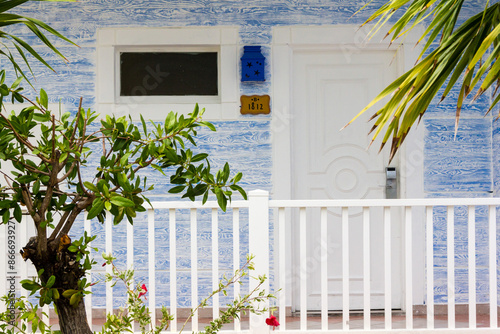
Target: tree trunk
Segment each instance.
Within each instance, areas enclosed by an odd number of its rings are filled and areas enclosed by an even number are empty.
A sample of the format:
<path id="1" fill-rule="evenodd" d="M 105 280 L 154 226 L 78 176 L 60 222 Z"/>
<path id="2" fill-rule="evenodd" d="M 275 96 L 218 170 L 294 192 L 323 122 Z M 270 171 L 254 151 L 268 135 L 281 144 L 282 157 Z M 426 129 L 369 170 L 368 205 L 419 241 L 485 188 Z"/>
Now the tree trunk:
<path id="1" fill-rule="evenodd" d="M 58 314 L 60 328 L 61 334 L 92 334 L 92 331 L 89 326 L 87 320 L 86 316 L 86 312 L 83 300 L 79 303 L 77 307 L 70 306 L 67 299 L 61 297 L 56 303 Z"/>
<path id="2" fill-rule="evenodd" d="M 63 296 L 63 292 L 70 289 L 79 290 L 78 281 L 85 276 L 85 272 L 80 266 L 79 262 L 76 258 L 76 253 L 69 252 L 67 249 L 70 243 L 69 237 L 65 236 L 67 239 L 63 246 L 56 244 L 52 247 L 49 247 L 47 256 L 41 256 L 37 251 L 37 242 L 36 238 L 31 238 L 27 245 L 23 248 L 22 253 L 24 260 L 30 259 L 36 267 L 37 271 L 44 270 L 40 278 L 43 283 L 46 283 L 52 274 L 56 278 L 53 287 L 58 289 L 60 296 L 58 300 L 54 301 L 57 309 L 61 334 L 93 334 L 87 322 L 86 312 L 83 299 L 75 306 L 70 305 L 70 300 Z"/>

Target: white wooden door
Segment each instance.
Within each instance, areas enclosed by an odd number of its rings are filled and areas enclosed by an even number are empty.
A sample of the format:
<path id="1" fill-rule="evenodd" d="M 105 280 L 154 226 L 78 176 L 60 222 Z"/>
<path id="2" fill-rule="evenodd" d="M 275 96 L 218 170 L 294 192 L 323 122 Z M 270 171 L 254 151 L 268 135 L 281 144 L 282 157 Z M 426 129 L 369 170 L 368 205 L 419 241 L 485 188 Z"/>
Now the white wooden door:
<path id="1" fill-rule="evenodd" d="M 379 155 L 377 147 L 367 148 L 371 139 L 367 134 L 373 122 L 367 123 L 368 113 L 344 130 L 338 131 L 388 84 L 396 78 L 397 70 L 393 63 L 395 51 L 376 51 L 364 50 L 347 55 L 340 50 L 296 50 L 293 55 L 292 109 L 292 191 L 295 199 L 340 199 L 385 198 L 385 168 L 388 161 L 387 150 Z M 342 309 L 342 252 L 340 211 L 330 210 L 328 216 L 328 276 L 329 310 L 338 310 Z M 350 210 L 349 215 L 349 245 L 350 309 L 363 309 L 362 220 L 361 210 Z M 384 304 L 383 222 L 381 209 L 373 209 L 371 215 L 371 309 L 382 309 Z M 307 239 L 308 247 L 307 279 L 308 311 L 320 310 L 320 269 L 318 256 L 320 244 L 319 239 L 319 212 L 310 211 L 307 216 Z M 393 256 L 392 273 L 392 308 L 401 308 L 400 229 L 398 212 L 393 212 L 392 237 Z M 295 309 L 299 309 L 299 293 L 293 295 Z M 298 246 L 294 248 L 293 258 L 298 259 Z"/>

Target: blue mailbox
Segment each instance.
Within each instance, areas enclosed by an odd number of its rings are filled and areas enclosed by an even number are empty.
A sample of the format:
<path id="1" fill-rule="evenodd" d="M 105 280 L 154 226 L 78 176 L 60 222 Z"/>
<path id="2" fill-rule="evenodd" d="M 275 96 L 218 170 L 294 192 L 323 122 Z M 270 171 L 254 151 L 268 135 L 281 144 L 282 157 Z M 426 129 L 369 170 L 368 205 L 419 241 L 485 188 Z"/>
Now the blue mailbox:
<path id="1" fill-rule="evenodd" d="M 261 46 L 244 46 L 244 52 L 241 58 L 242 72 L 242 76 L 241 81 L 265 81 L 265 58 L 261 52 Z"/>

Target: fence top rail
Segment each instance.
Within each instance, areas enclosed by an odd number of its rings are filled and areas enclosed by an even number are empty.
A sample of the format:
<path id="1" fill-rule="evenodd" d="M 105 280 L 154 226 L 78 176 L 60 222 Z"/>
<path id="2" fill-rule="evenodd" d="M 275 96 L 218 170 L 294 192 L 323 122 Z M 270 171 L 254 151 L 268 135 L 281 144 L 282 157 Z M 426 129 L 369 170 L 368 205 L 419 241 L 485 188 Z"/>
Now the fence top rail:
<path id="1" fill-rule="evenodd" d="M 202 202 L 198 201 L 193 202 L 189 201 L 153 201 L 151 202 L 153 209 L 210 209 L 219 208 L 218 202 L 214 201 L 207 201 L 204 205 Z M 227 203 L 227 209 L 236 208 L 249 208 L 249 201 L 237 200 Z M 152 208 L 146 205 L 146 209 L 150 209 Z"/>
<path id="2" fill-rule="evenodd" d="M 346 199 L 332 200 L 328 199 L 322 200 L 269 200 L 269 208 L 301 208 L 342 207 L 410 207 L 455 206 L 465 205 L 468 206 L 500 206 L 500 198 L 425 198 L 421 199 Z M 207 201 L 204 205 L 199 201 L 194 202 L 188 201 L 152 201 L 152 205 L 154 209 L 210 209 L 219 208 L 217 201 Z M 251 201 L 237 200 L 227 204 L 227 208 L 249 208 Z"/>
<path id="3" fill-rule="evenodd" d="M 331 207 L 410 207 L 455 206 L 465 205 L 468 206 L 500 206 L 500 198 L 425 198 L 423 199 L 355 199 L 333 200 L 269 200 L 269 208 L 308 208 Z"/>

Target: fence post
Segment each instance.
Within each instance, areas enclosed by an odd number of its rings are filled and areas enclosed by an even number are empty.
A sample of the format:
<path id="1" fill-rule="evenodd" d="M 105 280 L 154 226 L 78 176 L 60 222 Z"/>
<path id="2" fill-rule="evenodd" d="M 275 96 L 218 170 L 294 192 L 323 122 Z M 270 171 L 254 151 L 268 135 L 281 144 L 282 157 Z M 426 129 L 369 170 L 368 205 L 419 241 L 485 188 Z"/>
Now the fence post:
<path id="1" fill-rule="evenodd" d="M 264 275 L 268 278 L 261 288 L 265 290 L 269 294 L 269 204 L 269 192 L 261 190 L 249 191 L 249 251 L 254 257 L 254 262 L 255 272 L 253 276 L 260 276 Z M 250 319 L 249 328 L 251 333 L 264 334 L 269 332 L 269 327 L 264 323 L 268 313 L 260 315 L 250 314 Z M 259 308 L 269 308 L 269 302 L 267 301 L 258 304 Z M 256 280 L 250 279 L 250 292 L 258 283 Z"/>

